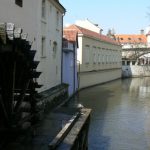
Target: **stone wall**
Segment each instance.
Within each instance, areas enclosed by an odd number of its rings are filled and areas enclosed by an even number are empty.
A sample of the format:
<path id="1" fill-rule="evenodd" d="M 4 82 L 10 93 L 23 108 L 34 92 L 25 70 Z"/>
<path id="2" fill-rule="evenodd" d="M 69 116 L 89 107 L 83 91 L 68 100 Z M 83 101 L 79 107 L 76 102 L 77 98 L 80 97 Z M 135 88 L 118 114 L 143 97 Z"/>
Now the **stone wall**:
<path id="1" fill-rule="evenodd" d="M 107 69 L 103 70 L 95 71 L 80 73 L 79 78 L 80 82 L 79 89 L 85 88 L 91 86 L 92 86 L 103 83 L 111 81 L 116 79 L 121 78 L 121 69 L 119 68 L 114 69 L 114 68 L 112 69 Z"/>
<path id="2" fill-rule="evenodd" d="M 135 66 L 137 65 L 133 66 L 122 66 L 122 75 L 123 79 L 125 77 L 141 77 L 144 76 L 142 77 L 146 76 L 150 76 L 150 66 L 145 65 L 141 66 L 137 66 L 139 65 Z"/>

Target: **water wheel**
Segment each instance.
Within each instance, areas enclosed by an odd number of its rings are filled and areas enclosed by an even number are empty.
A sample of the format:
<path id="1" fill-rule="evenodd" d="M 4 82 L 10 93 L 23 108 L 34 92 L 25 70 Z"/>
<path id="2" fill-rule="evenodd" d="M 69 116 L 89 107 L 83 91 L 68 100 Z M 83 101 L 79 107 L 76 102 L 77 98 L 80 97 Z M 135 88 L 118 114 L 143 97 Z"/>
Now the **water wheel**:
<path id="1" fill-rule="evenodd" d="M 7 23 L 9 24 L 1 24 L 0 29 L 0 141 L 4 141 L 5 137 L 6 139 L 14 132 L 18 132 L 25 129 L 29 128 L 33 124 L 35 120 L 35 116 L 37 112 L 36 107 L 36 97 L 37 93 L 36 89 L 41 87 L 36 80 L 40 76 L 41 72 L 37 72 L 36 69 L 39 63 L 38 61 L 34 61 L 34 57 L 36 52 L 35 50 L 31 50 L 31 46 L 30 42 L 26 40 L 25 36 L 20 28 L 15 29 L 13 24 Z M 3 144 L 0 142 L 1 146 Z"/>

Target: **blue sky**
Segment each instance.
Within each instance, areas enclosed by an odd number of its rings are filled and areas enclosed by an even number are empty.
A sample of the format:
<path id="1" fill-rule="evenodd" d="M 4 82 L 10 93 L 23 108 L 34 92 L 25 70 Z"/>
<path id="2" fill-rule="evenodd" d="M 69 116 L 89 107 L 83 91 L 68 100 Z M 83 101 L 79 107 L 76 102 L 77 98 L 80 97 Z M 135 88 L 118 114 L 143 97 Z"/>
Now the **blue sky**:
<path id="1" fill-rule="evenodd" d="M 113 28 L 114 28 L 116 33 L 119 34 L 130 34 L 139 33 L 141 29 L 146 29 L 144 28 L 150 25 L 150 14 L 148 18 L 148 13 L 150 13 L 150 0 L 88 0 L 60 0 L 61 4 L 65 7 L 67 11 L 64 17 L 64 24 L 71 24 L 75 23 L 76 20 L 82 20 L 87 18 L 93 22 L 99 24 L 99 26 L 103 28 L 104 29 L 104 33 L 106 33 L 108 29 Z"/>

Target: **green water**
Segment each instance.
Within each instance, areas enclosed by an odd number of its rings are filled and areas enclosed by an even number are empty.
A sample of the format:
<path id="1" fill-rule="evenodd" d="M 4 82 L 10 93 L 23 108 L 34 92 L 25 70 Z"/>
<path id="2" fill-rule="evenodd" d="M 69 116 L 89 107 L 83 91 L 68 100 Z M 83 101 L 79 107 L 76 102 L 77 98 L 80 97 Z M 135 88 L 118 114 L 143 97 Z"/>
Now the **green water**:
<path id="1" fill-rule="evenodd" d="M 92 108 L 91 122 L 90 126 L 89 137 L 89 150 L 150 150 L 150 78 L 135 78 L 133 79 L 117 80 L 103 85 L 97 86 L 82 90 L 76 98 L 76 100 L 70 102 L 70 105 L 75 105 L 73 104 L 79 103 L 83 104 L 85 107 Z"/>

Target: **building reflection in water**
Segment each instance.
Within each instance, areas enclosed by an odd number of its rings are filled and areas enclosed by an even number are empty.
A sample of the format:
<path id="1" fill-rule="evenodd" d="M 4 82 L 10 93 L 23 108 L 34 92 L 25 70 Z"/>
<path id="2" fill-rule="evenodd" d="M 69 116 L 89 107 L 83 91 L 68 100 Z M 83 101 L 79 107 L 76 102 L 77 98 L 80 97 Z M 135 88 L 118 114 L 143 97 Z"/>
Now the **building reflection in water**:
<path id="1" fill-rule="evenodd" d="M 150 149 L 150 78 L 148 77 L 146 78 L 130 78 L 122 80 L 116 80 L 116 81 L 86 89 L 81 91 L 78 96 L 78 101 L 86 107 L 92 108 L 93 112 L 92 112 L 90 129 L 89 144 L 89 149 L 94 150 L 92 149 L 115 150 L 123 150 L 121 149 L 128 150 L 132 149 L 135 150 L 146 150 Z"/>

